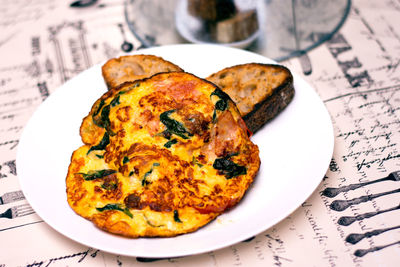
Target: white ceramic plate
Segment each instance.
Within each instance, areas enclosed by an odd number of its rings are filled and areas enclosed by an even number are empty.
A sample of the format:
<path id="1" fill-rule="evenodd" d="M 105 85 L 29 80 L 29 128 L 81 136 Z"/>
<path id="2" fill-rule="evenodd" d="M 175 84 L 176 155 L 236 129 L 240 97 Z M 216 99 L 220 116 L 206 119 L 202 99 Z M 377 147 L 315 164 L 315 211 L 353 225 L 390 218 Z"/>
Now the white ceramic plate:
<path id="1" fill-rule="evenodd" d="M 79 134 L 79 128 L 83 117 L 87 115 L 94 101 L 107 90 L 101 75 L 101 65 L 96 65 L 67 82 L 53 93 L 36 111 L 26 126 L 19 143 L 17 157 L 17 168 L 19 180 L 23 191 L 28 201 L 43 220 L 57 231 L 70 238 L 85 245 L 105 251 L 122 255 L 149 257 L 175 257 L 206 252 L 229 246 L 258 234 L 274 225 L 291 213 L 310 196 L 322 179 L 328 167 L 333 151 L 333 129 L 329 115 L 324 105 L 313 89 L 302 79 L 294 73 L 295 97 L 285 110 L 255 134 L 251 139 L 259 146 L 262 163 L 260 171 L 249 191 L 239 205 L 196 232 L 172 238 L 151 238 L 129 239 L 109 234 L 98 229 L 90 222 L 75 214 L 67 204 L 65 179 L 72 152 L 82 144 Z M 262 56 L 242 50 L 220 46 L 187 44 L 158 47 L 139 51 L 136 53 L 155 54 L 173 62 L 189 72 L 204 77 L 225 67 L 241 63 L 252 62 L 274 63 Z"/>

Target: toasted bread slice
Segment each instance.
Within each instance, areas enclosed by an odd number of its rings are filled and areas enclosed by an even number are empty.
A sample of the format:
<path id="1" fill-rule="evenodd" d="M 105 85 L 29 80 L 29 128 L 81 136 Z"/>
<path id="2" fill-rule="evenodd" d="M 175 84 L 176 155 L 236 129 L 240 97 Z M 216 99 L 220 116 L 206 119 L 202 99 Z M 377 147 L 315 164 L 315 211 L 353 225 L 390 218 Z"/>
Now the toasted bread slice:
<path id="1" fill-rule="evenodd" d="M 149 77 L 155 74 L 163 72 L 183 71 L 180 67 L 160 57 L 152 55 L 130 55 L 126 56 L 122 56 L 118 58 L 114 58 L 107 61 L 102 67 L 102 74 L 108 88 L 109 89 L 116 87 L 121 84 L 128 81 L 133 81 Z"/>
<path id="2" fill-rule="evenodd" d="M 293 77 L 290 71 L 285 67 L 281 65 L 252 63 L 237 65 L 223 69 L 205 78 L 220 87 L 223 91 L 227 93 L 237 105 L 242 117 L 246 123 L 248 128 L 254 133 L 259 129 L 268 121 L 272 119 L 291 102 L 294 96 Z"/>

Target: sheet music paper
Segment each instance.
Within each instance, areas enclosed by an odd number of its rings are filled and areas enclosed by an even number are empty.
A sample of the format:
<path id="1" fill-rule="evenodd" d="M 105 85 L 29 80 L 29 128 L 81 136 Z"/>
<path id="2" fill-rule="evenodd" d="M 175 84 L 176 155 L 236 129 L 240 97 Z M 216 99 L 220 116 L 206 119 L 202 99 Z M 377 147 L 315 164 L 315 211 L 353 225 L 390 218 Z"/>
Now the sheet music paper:
<path id="1" fill-rule="evenodd" d="M 397 266 L 400 261 L 400 184 L 391 173 L 400 170 L 400 26 L 400 2 L 392 0 L 370 2 L 358 0 L 353 2 L 350 15 L 342 28 L 332 39 L 308 53 L 312 69 L 311 74 L 303 76 L 315 89 L 328 109 L 334 126 L 335 148 L 332 160 L 325 176 L 316 190 L 295 212 L 268 230 L 250 239 L 223 249 L 203 254 L 186 257 L 165 259 L 147 259 L 115 255 L 84 246 L 71 240 L 52 229 L 35 213 L 10 219 L 5 217 L 0 218 L 0 266 L 74 266 L 80 264 L 91 266 L 336 266 Z M 138 48 L 140 44 L 128 30 L 123 17 L 123 1 L 99 1 L 88 8 L 69 8 L 70 1 L 27 1 L 21 0 L 2 3 L 0 50 L 1 57 L 0 64 L 0 198 L 0 213 L 4 213 L 10 208 L 27 203 L 22 194 L 18 181 L 15 162 L 18 141 L 24 126 L 37 107 L 62 84 L 91 66 Z M 280 63 L 301 75 L 303 71 L 299 58 L 294 58 Z"/>

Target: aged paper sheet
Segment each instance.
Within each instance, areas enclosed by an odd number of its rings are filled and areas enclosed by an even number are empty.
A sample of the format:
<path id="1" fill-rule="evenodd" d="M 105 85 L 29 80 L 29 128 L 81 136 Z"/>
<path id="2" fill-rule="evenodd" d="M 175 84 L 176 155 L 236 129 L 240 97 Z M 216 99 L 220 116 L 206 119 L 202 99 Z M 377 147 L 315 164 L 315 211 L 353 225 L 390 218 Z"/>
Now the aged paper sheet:
<path id="1" fill-rule="evenodd" d="M 308 56 L 312 70 L 310 75 L 304 75 L 299 59 L 295 58 L 280 63 L 301 75 L 314 87 L 328 110 L 334 127 L 335 149 L 329 168 L 315 192 L 289 216 L 268 230 L 250 239 L 221 250 L 187 257 L 166 259 L 146 259 L 114 255 L 81 245 L 63 236 L 51 228 L 28 207 L 25 216 L 14 218 L 5 217 L 8 209 L 21 205 L 29 206 L 20 189 L 15 162 L 19 138 L 25 125 L 37 107 L 62 84 L 93 65 L 140 48 L 140 44 L 129 31 L 123 18 L 123 1 L 101 1 L 90 7 L 78 9 L 71 8 L 63 1 L 33 1 L 21 0 L 2 3 L 0 22 L 1 31 L 0 40 L 0 165 L 0 213 L 5 214 L 0 219 L 1 253 L 0 266 L 74 266 L 80 264 L 87 266 L 333 266 L 398 266 L 400 259 L 400 183 L 395 177 L 400 178 L 400 26 L 400 2 L 396 0 L 374 1 L 357 0 L 353 2 L 349 16 L 342 28 L 327 42 L 309 52 Z"/>

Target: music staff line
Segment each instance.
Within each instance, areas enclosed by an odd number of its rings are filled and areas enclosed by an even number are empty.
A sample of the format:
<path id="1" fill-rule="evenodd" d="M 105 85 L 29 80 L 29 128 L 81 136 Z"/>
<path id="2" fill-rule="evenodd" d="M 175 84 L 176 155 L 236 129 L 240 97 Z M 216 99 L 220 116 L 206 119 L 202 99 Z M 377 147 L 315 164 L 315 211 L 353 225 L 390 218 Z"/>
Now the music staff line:
<path id="1" fill-rule="evenodd" d="M 354 95 L 358 95 L 367 94 L 371 93 L 384 91 L 389 90 L 400 90 L 400 84 L 396 84 L 398 85 L 394 85 L 386 87 L 373 89 L 361 91 L 353 92 L 341 95 L 324 100 L 322 101 L 325 103 L 327 103 L 336 100 L 346 97 Z"/>
<path id="2" fill-rule="evenodd" d="M 360 188 L 371 184 L 388 181 L 400 181 L 400 171 L 394 171 L 387 176 L 382 178 L 362 183 L 348 185 L 337 188 L 325 188 L 320 195 L 330 198 L 336 197 L 339 194 Z M 400 188 L 397 189 L 376 194 L 363 196 L 348 200 L 336 200 L 331 203 L 329 207 L 333 210 L 339 212 L 343 211 L 349 207 L 355 205 L 372 200 L 379 197 L 390 194 L 398 193 L 400 192 Z M 377 229 L 363 233 L 350 233 L 345 239 L 345 241 L 353 245 L 354 245 L 366 238 L 370 238 L 393 230 L 400 229 L 400 225 L 399 225 L 381 229 Z M 400 205 L 384 210 L 369 212 L 355 216 L 343 216 L 338 219 L 338 224 L 344 226 L 349 226 L 354 222 L 370 218 L 380 214 L 397 210 L 400 210 Z M 377 246 L 366 249 L 357 249 L 354 253 L 355 256 L 362 257 L 369 253 L 378 251 L 395 245 L 400 244 L 400 240 L 395 242 L 381 246 Z"/>

